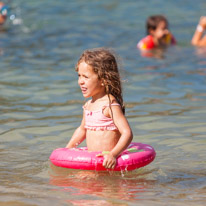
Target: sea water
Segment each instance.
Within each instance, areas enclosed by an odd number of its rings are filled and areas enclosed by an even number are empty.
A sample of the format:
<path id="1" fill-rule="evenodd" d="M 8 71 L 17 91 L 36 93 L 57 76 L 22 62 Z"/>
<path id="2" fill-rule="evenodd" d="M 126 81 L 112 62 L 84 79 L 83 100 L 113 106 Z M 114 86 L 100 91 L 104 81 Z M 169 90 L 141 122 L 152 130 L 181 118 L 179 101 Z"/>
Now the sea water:
<path id="1" fill-rule="evenodd" d="M 184 206 L 193 205 L 204 205 L 206 196 L 206 49 L 192 47 L 190 42 L 200 16 L 205 14 L 206 2 L 202 0 L 196 1 L 167 1 L 159 0 L 137 1 L 133 0 L 125 1 L 110 0 L 102 1 L 93 0 L 75 1 L 64 0 L 60 1 L 39 0 L 33 1 L 8 1 L 10 8 L 10 17 L 0 32 L 0 166 L 0 205 L 26 205 L 121 205 L 127 206 L 140 205 L 150 206 L 157 205 L 180 205 Z M 146 167 L 130 172 L 116 173 L 112 172 L 78 171 L 54 167 L 49 160 L 49 156 L 54 149 L 65 146 L 76 128 L 80 123 L 82 115 L 82 106 L 85 101 L 77 83 L 77 74 L 74 68 L 77 61 L 83 50 L 96 47 L 106 47 L 113 48 L 120 57 L 121 71 L 126 109 L 126 115 L 134 133 L 133 141 L 149 144 L 155 148 L 157 155 L 155 160 Z M 136 48 L 137 41 L 145 36 L 145 21 L 148 16 L 154 14 L 165 14 L 169 21 L 171 30 L 178 42 L 177 46 L 170 48 L 154 58 L 143 57 Z"/>

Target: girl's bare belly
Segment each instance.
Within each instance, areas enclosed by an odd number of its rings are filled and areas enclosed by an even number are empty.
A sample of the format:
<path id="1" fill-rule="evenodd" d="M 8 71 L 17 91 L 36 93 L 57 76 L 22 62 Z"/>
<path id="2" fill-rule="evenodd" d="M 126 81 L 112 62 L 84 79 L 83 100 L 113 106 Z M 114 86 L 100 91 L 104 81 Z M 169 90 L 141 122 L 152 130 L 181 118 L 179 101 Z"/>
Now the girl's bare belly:
<path id="1" fill-rule="evenodd" d="M 107 131 L 109 130 L 101 131 L 97 131 L 87 130 L 86 139 L 88 150 L 93 151 L 110 151 L 114 148 L 118 141 L 120 137 L 120 133 L 119 132 L 115 130 L 116 131 Z"/>

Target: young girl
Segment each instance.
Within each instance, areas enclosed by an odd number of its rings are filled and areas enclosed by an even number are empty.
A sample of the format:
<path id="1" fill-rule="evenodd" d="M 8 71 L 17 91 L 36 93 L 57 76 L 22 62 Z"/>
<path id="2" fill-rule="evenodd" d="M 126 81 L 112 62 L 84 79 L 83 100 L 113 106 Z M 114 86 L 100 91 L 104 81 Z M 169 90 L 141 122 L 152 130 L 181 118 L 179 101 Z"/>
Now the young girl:
<path id="1" fill-rule="evenodd" d="M 87 145 L 89 151 L 103 151 L 102 156 L 104 156 L 103 167 L 113 169 L 116 163 L 116 159 L 121 152 L 126 149 L 131 142 L 133 137 L 132 132 L 127 120 L 124 115 L 125 108 L 123 103 L 122 92 L 120 77 L 116 60 L 113 54 L 108 50 L 101 48 L 99 49 L 87 50 L 83 52 L 76 66 L 76 70 L 79 76 L 78 83 L 85 98 L 91 97 L 91 100 L 88 100 L 83 107 L 83 118 L 80 126 L 75 131 L 71 139 L 66 147 L 71 148 L 75 147 L 81 143 L 85 138 Z"/>
<path id="2" fill-rule="evenodd" d="M 176 41 L 174 37 L 169 30 L 168 26 L 168 22 L 166 18 L 164 16 L 160 15 L 153 15 L 155 16 L 150 16 L 147 20 L 146 24 L 147 36 L 140 40 L 138 44 L 137 45 L 138 48 L 142 50 L 148 50 L 156 48 L 162 48 L 167 47 L 167 46 L 176 44 Z"/>
<path id="3" fill-rule="evenodd" d="M 206 28 L 206 16 L 202 16 L 199 21 L 199 23 L 194 34 L 192 39 L 191 42 L 194 46 L 206 46 L 206 35 L 203 36 L 203 34 Z"/>

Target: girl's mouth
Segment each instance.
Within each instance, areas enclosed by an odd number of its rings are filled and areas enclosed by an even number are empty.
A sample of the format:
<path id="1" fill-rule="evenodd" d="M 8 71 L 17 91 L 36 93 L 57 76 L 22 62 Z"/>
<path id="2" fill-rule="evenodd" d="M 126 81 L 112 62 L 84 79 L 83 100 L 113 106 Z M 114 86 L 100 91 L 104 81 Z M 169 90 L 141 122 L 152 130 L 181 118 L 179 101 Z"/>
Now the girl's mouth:
<path id="1" fill-rule="evenodd" d="M 83 87 L 81 89 L 82 93 L 85 93 L 87 90 L 87 88 Z"/>

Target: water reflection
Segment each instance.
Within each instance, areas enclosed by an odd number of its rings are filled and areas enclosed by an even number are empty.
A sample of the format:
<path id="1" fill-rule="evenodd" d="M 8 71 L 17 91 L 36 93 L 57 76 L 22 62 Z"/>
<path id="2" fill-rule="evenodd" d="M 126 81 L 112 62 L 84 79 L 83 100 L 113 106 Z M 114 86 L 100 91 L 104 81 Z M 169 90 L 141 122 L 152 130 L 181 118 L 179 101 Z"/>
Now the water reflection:
<path id="1" fill-rule="evenodd" d="M 159 59 L 163 59 L 165 58 L 165 54 L 167 50 L 166 48 L 157 48 L 159 49 L 145 50 L 141 50 L 140 53 L 142 57 L 153 58 Z"/>
<path id="2" fill-rule="evenodd" d="M 133 202 L 139 200 L 139 194 L 143 193 L 148 192 L 153 185 L 155 181 L 153 180 L 148 180 L 144 179 L 141 175 L 147 175 L 152 171 L 147 171 L 144 169 L 137 170 L 132 172 L 125 173 L 115 172 L 102 172 L 90 171 L 74 170 L 57 167 L 52 164 L 50 166 L 50 184 L 58 186 L 60 190 L 66 191 L 72 195 L 68 201 L 75 205 L 99 205 L 103 204 L 109 205 L 113 203 L 123 205 L 127 205 L 127 201 Z M 88 196 L 90 200 L 87 200 Z"/>
<path id="3" fill-rule="evenodd" d="M 195 47 L 195 52 L 198 57 L 206 58 L 206 47 L 197 47 L 196 49 Z M 206 61 L 204 61 L 204 64 L 206 64 Z"/>

